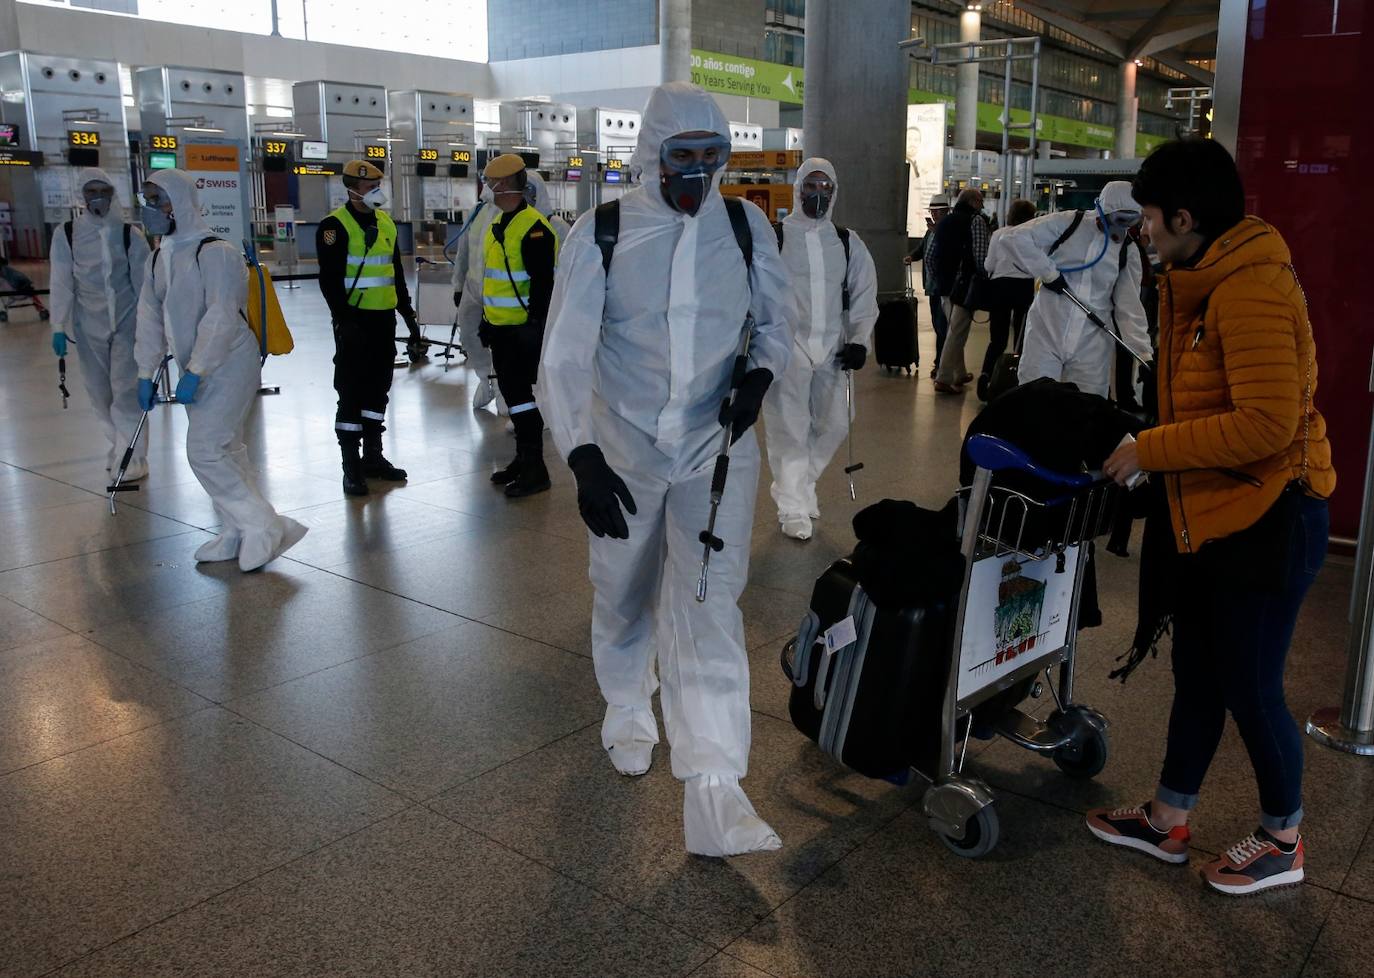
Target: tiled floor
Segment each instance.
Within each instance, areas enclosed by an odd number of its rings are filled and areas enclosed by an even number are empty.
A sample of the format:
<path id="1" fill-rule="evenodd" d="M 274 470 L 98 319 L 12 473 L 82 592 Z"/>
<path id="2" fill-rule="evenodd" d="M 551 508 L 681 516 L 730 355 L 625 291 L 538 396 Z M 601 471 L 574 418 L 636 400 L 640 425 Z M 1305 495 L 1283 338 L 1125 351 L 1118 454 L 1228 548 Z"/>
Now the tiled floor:
<path id="1" fill-rule="evenodd" d="M 80 390 L 63 412 L 45 326 L 20 313 L 0 329 L 0 976 L 684 976 L 704 978 L 1102 974 L 1369 976 L 1374 970 L 1374 764 L 1309 747 L 1309 882 L 1300 889 L 1234 902 L 1203 892 L 1196 875 L 1102 848 L 1082 830 L 1080 812 L 1094 804 L 1141 800 L 1158 766 L 1170 679 L 1166 663 L 1150 663 L 1124 688 L 1105 679 L 1134 626 L 1135 562 L 1104 558 L 1101 583 L 1108 625 L 1084 635 L 1079 697 L 1110 715 L 1113 758 L 1097 781 L 1077 784 L 1004 741 L 979 750 L 971 763 L 998 791 L 1003 843 L 984 861 L 957 860 L 924 826 L 917 789 L 867 780 L 833 765 L 791 727 L 777 657 L 823 567 L 852 544 L 848 520 L 861 504 L 892 495 L 938 505 L 952 492 L 958 439 L 977 401 L 936 397 L 927 378 L 860 373 L 860 504 L 850 503 L 837 466 L 822 483 L 823 520 L 808 545 L 781 538 L 762 479 L 745 613 L 753 672 L 754 736 L 749 794 L 786 842 L 781 852 L 726 862 L 687 857 L 681 849 L 680 794 L 662 752 L 650 776 L 630 782 L 615 775 L 599 746 L 600 701 L 591 668 L 586 548 L 568 472 L 556 464 L 553 493 L 508 503 L 485 478 L 513 449 L 501 418 L 469 410 L 471 373 L 432 365 L 395 372 L 389 453 L 412 477 L 360 501 L 341 496 L 332 437 L 331 342 L 317 293 L 309 287 L 282 294 L 298 349 L 265 370 L 282 395 L 263 399 L 251 418 L 251 453 L 275 504 L 311 528 L 301 545 L 260 575 L 192 561 L 214 518 L 183 457 L 184 418 L 165 408 L 152 418 L 152 477 L 111 517 L 101 494 L 103 453 Z M 1306 605 L 1291 657 L 1290 704 L 1299 717 L 1339 697 L 1350 567 L 1333 560 Z M 1229 735 L 1212 771 L 1197 824 L 1194 867 L 1251 828 L 1255 793 L 1242 747 Z"/>

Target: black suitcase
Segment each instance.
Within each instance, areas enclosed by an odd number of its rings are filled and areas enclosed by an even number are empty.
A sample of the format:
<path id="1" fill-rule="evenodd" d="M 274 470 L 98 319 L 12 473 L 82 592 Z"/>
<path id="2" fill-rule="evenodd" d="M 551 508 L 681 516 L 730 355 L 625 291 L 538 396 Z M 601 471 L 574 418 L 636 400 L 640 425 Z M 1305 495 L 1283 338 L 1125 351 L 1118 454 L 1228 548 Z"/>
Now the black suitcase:
<path id="1" fill-rule="evenodd" d="M 835 563 L 816 581 L 810 607 L 797 636 L 783 649 L 783 669 L 793 684 L 788 711 L 795 726 L 832 756 L 859 773 L 875 778 L 900 779 L 912 765 L 923 771 L 933 771 L 940 744 L 941 714 L 950 658 L 944 606 L 904 609 L 897 613 L 878 610 L 859 585 L 851 561 L 845 557 Z M 846 622 L 853 622 L 853 641 L 848 641 Z M 826 641 L 833 628 L 836 640 Z"/>
<path id="2" fill-rule="evenodd" d="M 874 329 L 874 357 L 880 366 L 893 370 L 906 370 L 908 374 L 919 361 L 917 342 L 917 320 L 914 304 L 905 298 L 881 303 Z"/>

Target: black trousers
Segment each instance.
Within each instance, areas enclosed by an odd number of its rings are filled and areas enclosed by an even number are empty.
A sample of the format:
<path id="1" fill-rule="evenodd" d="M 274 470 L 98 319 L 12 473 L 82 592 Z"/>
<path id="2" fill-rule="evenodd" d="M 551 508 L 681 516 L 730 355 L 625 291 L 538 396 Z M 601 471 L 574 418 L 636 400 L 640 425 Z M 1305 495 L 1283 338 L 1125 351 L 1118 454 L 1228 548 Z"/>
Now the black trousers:
<path id="1" fill-rule="evenodd" d="M 1034 285 L 1030 280 L 999 278 L 987 283 L 991 301 L 985 303 L 989 313 L 989 345 L 983 361 L 981 374 L 990 377 L 998 360 L 1007 349 L 1009 341 L 1013 350 L 1017 348 L 1029 309 L 1034 297 Z"/>
<path id="2" fill-rule="evenodd" d="M 529 323 L 517 326 L 489 324 L 483 321 L 481 331 L 491 352 L 498 386 L 511 414 L 516 430 L 517 445 L 533 445 L 542 443 L 543 418 L 536 405 L 533 389 L 537 379 L 544 329 L 543 323 Z"/>
<path id="3" fill-rule="evenodd" d="M 357 444 L 366 428 L 381 430 L 392 384 L 395 355 L 395 314 L 391 311 L 360 310 L 358 317 L 335 323 L 334 387 L 337 393 L 336 433 L 341 445 Z"/>

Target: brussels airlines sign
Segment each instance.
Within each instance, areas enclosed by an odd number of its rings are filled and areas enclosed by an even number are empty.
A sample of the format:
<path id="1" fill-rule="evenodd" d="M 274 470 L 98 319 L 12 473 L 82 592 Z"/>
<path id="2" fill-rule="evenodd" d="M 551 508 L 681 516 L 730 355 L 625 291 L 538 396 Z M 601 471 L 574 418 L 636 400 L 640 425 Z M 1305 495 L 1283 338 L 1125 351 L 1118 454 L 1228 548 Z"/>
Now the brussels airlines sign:
<path id="1" fill-rule="evenodd" d="M 763 99 L 787 103 L 802 104 L 804 85 L 802 68 L 694 49 L 691 55 L 691 81 L 711 93 Z"/>

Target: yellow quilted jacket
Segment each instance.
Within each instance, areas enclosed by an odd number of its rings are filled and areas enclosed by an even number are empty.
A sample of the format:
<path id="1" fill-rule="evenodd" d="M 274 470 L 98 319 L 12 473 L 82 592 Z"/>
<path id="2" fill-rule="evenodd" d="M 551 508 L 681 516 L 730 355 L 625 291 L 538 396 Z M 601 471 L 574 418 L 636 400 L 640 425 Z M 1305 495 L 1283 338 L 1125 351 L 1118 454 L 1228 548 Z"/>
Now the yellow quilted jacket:
<path id="1" fill-rule="evenodd" d="M 1289 481 L 1301 480 L 1310 494 L 1326 498 L 1334 489 L 1336 479 L 1324 420 L 1314 406 L 1317 378 L 1315 348 L 1303 293 L 1293 271 L 1289 249 L 1275 229 L 1250 216 L 1216 240 L 1195 265 L 1171 267 L 1161 281 L 1158 388 L 1161 424 L 1139 435 L 1139 462 L 1145 471 L 1163 473 L 1178 550 L 1185 553 L 1251 526 L 1274 504 Z"/>

